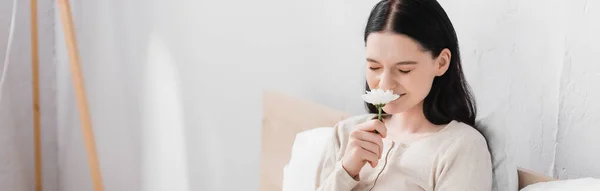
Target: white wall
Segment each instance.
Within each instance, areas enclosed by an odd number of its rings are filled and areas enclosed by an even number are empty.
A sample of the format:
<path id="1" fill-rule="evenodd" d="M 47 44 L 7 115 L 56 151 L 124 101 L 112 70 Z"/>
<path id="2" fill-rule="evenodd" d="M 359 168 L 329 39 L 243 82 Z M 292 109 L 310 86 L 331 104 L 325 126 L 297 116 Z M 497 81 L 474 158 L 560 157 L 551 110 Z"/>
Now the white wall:
<path id="1" fill-rule="evenodd" d="M 572 178 L 590 176 L 600 177 L 600 164 L 598 164 L 600 157 L 600 142 L 595 135 L 600 134 L 598 126 L 600 119 L 600 96 L 600 64 L 596 58 L 600 53 L 600 24 L 598 20 L 600 16 L 600 1 L 586 1 L 578 0 L 570 3 L 564 7 L 569 14 L 567 16 L 568 20 L 565 24 L 566 32 L 564 39 L 563 65 L 560 75 L 560 93 L 559 116 L 556 149 L 556 165 L 554 170 L 557 176 L 563 178 Z"/>
<path id="2" fill-rule="evenodd" d="M 139 182 L 148 183 L 154 177 L 144 177 L 140 173 L 150 169 L 140 169 L 149 159 L 139 158 L 148 154 L 149 149 L 138 144 L 146 141 L 146 120 L 155 113 L 142 112 L 142 108 L 153 108 L 140 87 L 149 87 L 151 81 L 141 82 L 140 77 L 147 79 L 152 70 L 147 51 L 148 43 L 155 40 L 164 42 L 164 47 L 158 48 L 170 52 L 181 89 L 179 94 L 183 108 L 182 124 L 185 128 L 188 167 L 189 190 L 235 190 L 258 187 L 258 154 L 260 130 L 261 94 L 263 88 L 279 89 L 310 99 L 318 99 L 330 106 L 356 113 L 363 111 L 359 96 L 341 96 L 361 94 L 363 83 L 361 57 L 362 53 L 361 24 L 351 21 L 366 17 L 366 12 L 362 11 L 362 16 L 355 14 L 351 5 L 336 12 L 328 11 L 317 2 L 237 2 L 235 7 L 229 2 L 212 3 L 189 1 L 175 1 L 167 5 L 162 1 L 152 1 L 147 4 L 134 4 L 140 2 L 124 2 L 117 5 L 117 1 L 75 1 L 74 6 L 83 67 L 105 184 L 107 190 L 140 190 Z M 70 81 L 65 57 L 66 53 L 59 35 L 57 41 L 59 84 L 59 110 L 60 180 L 61 190 L 85 190 L 91 188 Z M 268 9 L 258 12 L 247 7 L 269 7 L 272 3 L 280 7 L 291 5 L 304 10 L 319 8 L 316 13 L 332 15 L 328 20 L 316 16 L 307 17 L 304 11 Z M 289 22 L 272 23 L 271 14 L 287 15 Z M 211 19 L 225 11 L 237 12 L 241 15 L 225 16 L 218 20 Z M 340 2 L 326 2 L 328 7 L 344 5 Z M 211 94 L 207 92 L 223 88 L 223 94 Z M 351 41 L 357 46 L 345 46 L 344 41 Z M 228 179 L 235 179 L 239 184 L 231 184 Z M 237 119 L 231 122 L 229 115 L 233 115 Z M 215 7 L 229 7 L 226 9 L 215 9 Z M 57 34 L 62 34 L 58 25 Z M 164 110 L 165 115 L 173 111 Z M 139 100 L 146 104 L 142 106 Z"/>
<path id="3" fill-rule="evenodd" d="M 359 96 L 363 91 L 363 30 L 369 11 L 376 1 L 346 1 L 340 0 L 316 1 L 168 1 L 74 1 L 77 29 L 87 89 L 105 183 L 107 190 L 140 190 L 161 176 L 146 176 L 145 172 L 171 172 L 188 175 L 189 190 L 258 190 L 258 176 L 261 118 L 261 91 L 266 88 L 279 90 L 355 114 L 365 112 Z M 494 127 L 506 129 L 510 151 L 518 165 L 562 178 L 600 176 L 600 165 L 591 163 L 600 159 L 597 142 L 593 138 L 600 130 L 595 128 L 600 112 L 600 104 L 592 98 L 600 93 L 594 86 L 600 79 L 600 70 L 592 56 L 598 54 L 600 29 L 594 20 L 600 12 L 600 5 L 594 1 L 455 1 L 443 0 L 442 4 L 452 19 L 459 36 L 465 71 L 478 99 L 480 117 L 500 116 L 506 119 Z M 92 189 L 69 76 L 60 29 L 57 24 L 58 96 L 60 190 L 70 191 Z M 173 126 L 161 127 L 149 122 L 174 122 Z M 149 156 L 162 157 L 155 148 L 168 153 L 164 159 L 154 160 Z M 153 136 L 161 132 L 172 132 L 164 140 Z M 178 145 L 188 152 L 169 150 Z M 162 91 L 173 92 L 169 94 L 149 94 Z M 169 169 L 163 164 L 172 164 L 176 170 Z"/>
<path id="4" fill-rule="evenodd" d="M 15 31 L 5 83 L 1 91 L 0 112 L 0 190 L 34 190 L 35 180 L 34 174 L 33 113 L 31 57 L 30 9 L 29 2 L 19 0 L 17 8 Z M 41 115 L 43 183 L 44 191 L 58 191 L 57 151 L 56 138 L 56 94 L 55 87 L 56 83 L 54 70 L 55 66 L 53 61 L 54 47 L 53 9 L 51 0 L 38 0 L 38 14 L 40 73 L 40 111 Z M 4 61 L 12 11 L 13 0 L 1 0 L 0 5 L 0 72 L 4 67 Z"/>
<path id="5" fill-rule="evenodd" d="M 561 27 L 565 22 L 567 13 L 562 13 L 557 10 L 564 6 L 565 2 L 521 1 L 478 1 L 478 3 L 454 3 L 446 1 L 442 3 L 455 25 L 459 38 L 467 78 L 473 87 L 479 106 L 479 118 L 489 116 L 502 116 L 506 119 L 503 124 L 493 124 L 497 128 L 505 128 L 511 153 L 515 158 L 518 165 L 530 168 L 536 171 L 551 174 L 555 152 L 556 132 L 558 128 L 559 76 L 563 60 L 565 30 Z M 538 6 L 543 2 L 545 6 Z"/>
<path id="6" fill-rule="evenodd" d="M 594 162 L 600 160 L 600 144 L 593 136 L 600 133 L 600 129 L 596 128 L 600 118 L 600 103 L 592 97 L 600 96 L 600 90 L 596 83 L 600 81 L 600 68 L 593 56 L 600 52 L 600 39 L 596 34 L 600 34 L 600 24 L 596 22 L 600 15 L 600 1 L 538 1 L 467 1 L 441 1 L 453 21 L 458 34 L 468 80 L 473 86 L 480 109 L 479 117 L 492 116 L 503 116 L 507 119 L 496 127 L 506 129 L 510 151 L 518 165 L 561 178 L 572 178 L 592 176 L 600 178 L 600 165 Z"/>
<path id="7" fill-rule="evenodd" d="M 332 107 L 359 114 L 363 111 L 359 95 L 363 92 L 363 56 L 362 28 L 370 6 L 368 2 L 352 4 L 341 1 L 220 1 L 216 2 L 196 1 L 173 1 L 169 4 L 158 3 L 153 11 L 155 27 L 161 31 L 177 63 L 183 89 L 182 93 L 187 134 L 190 173 L 190 190 L 258 190 L 258 174 L 261 119 L 261 93 L 264 88 L 281 90 L 298 96 L 317 101 Z"/>

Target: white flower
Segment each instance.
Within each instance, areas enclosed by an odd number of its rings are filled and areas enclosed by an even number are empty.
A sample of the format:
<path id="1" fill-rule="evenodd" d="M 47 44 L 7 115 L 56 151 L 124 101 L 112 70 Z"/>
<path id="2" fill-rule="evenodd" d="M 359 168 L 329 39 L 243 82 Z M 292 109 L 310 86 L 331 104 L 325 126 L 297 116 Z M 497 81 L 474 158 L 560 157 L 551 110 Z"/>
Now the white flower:
<path id="1" fill-rule="evenodd" d="M 371 91 L 367 91 L 366 94 L 362 95 L 363 100 L 376 106 L 383 106 L 386 104 L 399 98 L 400 96 L 396 94 L 389 90 L 385 91 L 381 89 L 375 89 Z"/>

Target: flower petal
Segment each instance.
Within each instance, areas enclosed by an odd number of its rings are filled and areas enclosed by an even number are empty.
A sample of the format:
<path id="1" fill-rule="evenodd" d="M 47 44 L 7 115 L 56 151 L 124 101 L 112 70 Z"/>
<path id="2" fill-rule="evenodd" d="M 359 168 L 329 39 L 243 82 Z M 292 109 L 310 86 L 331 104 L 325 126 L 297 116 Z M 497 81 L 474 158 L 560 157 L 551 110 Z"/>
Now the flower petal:
<path id="1" fill-rule="evenodd" d="M 399 98 L 399 95 L 395 94 L 390 90 L 374 89 L 370 91 L 366 91 L 366 94 L 362 95 L 363 100 L 368 103 L 370 103 L 374 105 L 383 105 L 388 103 Z"/>

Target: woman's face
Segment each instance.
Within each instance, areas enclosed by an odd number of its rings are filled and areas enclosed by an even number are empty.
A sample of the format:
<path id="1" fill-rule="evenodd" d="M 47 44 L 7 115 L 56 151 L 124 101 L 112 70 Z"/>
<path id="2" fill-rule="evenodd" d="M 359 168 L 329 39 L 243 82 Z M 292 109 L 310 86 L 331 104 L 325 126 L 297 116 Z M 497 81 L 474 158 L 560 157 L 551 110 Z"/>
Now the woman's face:
<path id="1" fill-rule="evenodd" d="M 416 41 L 405 35 L 386 32 L 368 34 L 366 45 L 366 75 L 367 83 L 370 89 L 376 89 L 391 90 L 396 94 L 401 95 L 398 99 L 387 104 L 383 109 L 387 113 L 391 114 L 404 112 L 420 104 L 429 93 L 432 86 L 433 79 L 444 74 L 448 67 L 451 55 L 449 49 L 444 49 L 439 56 L 433 57 L 430 52 L 422 48 Z"/>

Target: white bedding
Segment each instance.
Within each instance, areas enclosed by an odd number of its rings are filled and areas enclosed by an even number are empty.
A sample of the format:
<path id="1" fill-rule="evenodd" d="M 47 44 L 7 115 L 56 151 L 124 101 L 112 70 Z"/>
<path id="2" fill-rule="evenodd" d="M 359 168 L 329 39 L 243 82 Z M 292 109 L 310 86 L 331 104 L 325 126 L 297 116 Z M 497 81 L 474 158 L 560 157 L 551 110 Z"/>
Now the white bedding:
<path id="1" fill-rule="evenodd" d="M 578 179 L 562 180 L 555 181 L 538 183 L 530 185 L 520 190 L 523 191 L 600 191 L 600 179 L 588 178 L 582 178 Z"/>
<path id="2" fill-rule="evenodd" d="M 320 160 L 323 156 L 324 145 L 333 138 L 333 127 L 320 127 L 298 133 L 295 138 L 289 163 L 283 169 L 284 178 L 282 188 L 283 191 L 303 191 L 316 190 L 316 173 Z"/>

